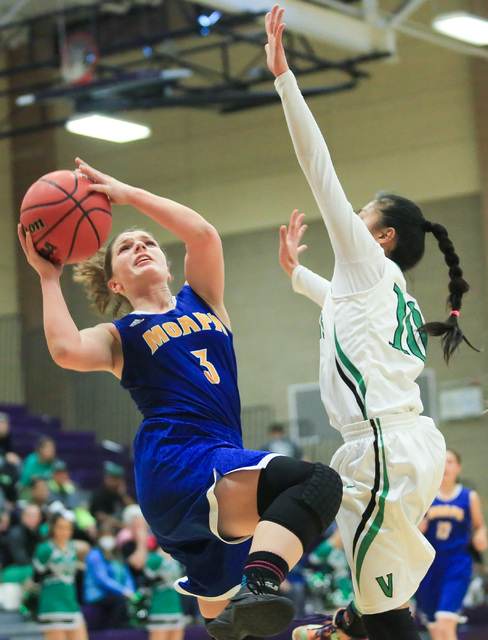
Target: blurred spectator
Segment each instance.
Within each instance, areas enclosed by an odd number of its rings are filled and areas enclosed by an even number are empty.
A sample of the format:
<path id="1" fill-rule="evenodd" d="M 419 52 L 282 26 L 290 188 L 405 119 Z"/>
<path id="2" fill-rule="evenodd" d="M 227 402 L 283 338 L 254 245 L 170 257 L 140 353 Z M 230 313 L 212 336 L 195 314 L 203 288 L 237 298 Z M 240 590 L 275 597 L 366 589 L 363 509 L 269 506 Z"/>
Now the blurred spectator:
<path id="1" fill-rule="evenodd" d="M 10 515 L 10 509 L 7 501 L 3 492 L 0 487 L 0 568 L 5 565 L 8 555 L 6 544 L 6 533 L 10 525 L 11 520 Z"/>
<path id="2" fill-rule="evenodd" d="M 144 583 L 144 567 L 147 559 L 148 551 L 149 528 L 140 508 L 136 503 L 126 506 L 122 514 L 122 519 L 124 526 L 117 535 L 117 544 L 134 580 L 137 589 Z"/>
<path id="3" fill-rule="evenodd" d="M 104 462 L 104 485 L 100 489 L 93 492 L 90 508 L 90 512 L 96 519 L 99 524 L 107 524 L 119 531 L 123 526 L 122 517 L 123 509 L 128 505 L 134 502 L 132 498 L 127 492 L 123 467 L 112 462 Z"/>
<path id="4" fill-rule="evenodd" d="M 13 451 L 10 428 L 10 416 L 6 413 L 0 411 L 0 456 L 5 457 L 6 460 L 15 465 L 21 465 L 21 458 Z"/>
<path id="5" fill-rule="evenodd" d="M 29 485 L 28 500 L 30 504 L 34 504 L 38 506 L 41 512 L 42 520 L 45 524 L 49 518 L 50 514 L 48 499 L 49 497 L 49 488 L 46 480 L 40 477 L 35 476 L 31 478 Z"/>
<path id="6" fill-rule="evenodd" d="M 46 640 L 57 640 L 68 637 L 74 640 L 87 640 L 87 634 L 84 620 L 80 608 L 76 593 L 75 578 L 78 562 L 78 553 L 76 543 L 72 540 L 73 528 L 73 522 L 68 512 L 54 515 L 50 524 L 48 539 L 37 547 L 33 560 L 34 572 L 34 582 L 40 584 L 39 606 L 37 616 L 45 635 Z"/>
<path id="7" fill-rule="evenodd" d="M 84 580 L 84 597 L 85 603 L 97 608 L 103 616 L 104 628 L 111 629 L 118 629 L 128 626 L 128 619 L 127 608 L 128 602 L 135 595 L 135 585 L 129 570 L 117 557 L 116 539 L 112 529 L 106 524 L 101 527 L 97 546 L 89 551 L 85 559 L 86 565 Z"/>
<path id="8" fill-rule="evenodd" d="M 3 493 L 11 511 L 13 509 L 18 498 L 18 489 L 17 484 L 19 481 L 21 473 L 21 466 L 12 462 L 8 455 L 0 454 L 0 489 Z"/>
<path id="9" fill-rule="evenodd" d="M 151 602 L 148 615 L 146 628 L 149 632 L 149 640 L 183 640 L 185 621 L 180 595 L 176 591 L 173 586 L 176 579 L 182 576 L 182 567 L 177 561 L 159 548 L 148 556 L 144 571 L 147 586 L 151 593 Z"/>
<path id="10" fill-rule="evenodd" d="M 22 511 L 20 523 L 9 528 L 6 534 L 6 544 L 7 554 L 6 565 L 27 566 L 31 565 L 35 550 L 42 538 L 39 529 L 42 519 L 41 512 L 38 506 L 34 504 L 24 506 L 26 507 Z"/>
<path id="11" fill-rule="evenodd" d="M 4 491 L 0 488 L 0 534 L 7 529 L 10 523 L 10 508 L 8 503 L 5 497 Z"/>
<path id="12" fill-rule="evenodd" d="M 336 526 L 331 534 L 309 553 L 308 562 L 312 569 L 309 575 L 308 582 L 312 597 L 315 596 L 319 601 L 317 608 L 321 610 L 326 609 L 333 609 L 346 606 L 353 597 L 353 590 L 352 579 L 339 530 Z"/>
<path id="13" fill-rule="evenodd" d="M 11 511 L 18 497 L 18 490 L 16 486 L 19 480 L 22 466 L 20 457 L 12 450 L 10 427 L 10 416 L 6 413 L 0 411 L 0 490 L 2 490 L 9 507 Z"/>
<path id="14" fill-rule="evenodd" d="M 82 493 L 70 479 L 66 463 L 61 460 L 56 460 L 53 466 L 52 477 L 47 483 L 48 485 L 49 493 L 47 501 L 51 511 L 59 504 L 64 508 L 74 513 L 75 517 L 75 524 L 74 537 L 91 543 L 95 541 L 96 537 L 96 520 L 90 513 L 88 509 L 88 505 Z"/>
<path id="15" fill-rule="evenodd" d="M 28 455 L 25 460 L 20 480 L 21 485 L 25 487 L 29 485 L 31 479 L 35 476 L 46 479 L 50 479 L 52 472 L 52 468 L 55 460 L 56 452 L 56 447 L 53 439 L 47 436 L 43 436 L 38 441 L 34 452 Z"/>
<path id="16" fill-rule="evenodd" d="M 260 450 L 276 453 L 297 459 L 303 459 L 303 452 L 300 446 L 285 436 L 285 431 L 284 426 L 280 423 L 273 423 L 268 428 L 268 439 L 265 443 L 261 445 Z"/>
<path id="17" fill-rule="evenodd" d="M 82 503 L 82 496 L 70 479 L 66 463 L 61 460 L 56 460 L 52 467 L 52 476 L 47 482 L 49 493 L 48 498 L 48 502 L 60 501 L 67 510 L 74 511 Z"/>

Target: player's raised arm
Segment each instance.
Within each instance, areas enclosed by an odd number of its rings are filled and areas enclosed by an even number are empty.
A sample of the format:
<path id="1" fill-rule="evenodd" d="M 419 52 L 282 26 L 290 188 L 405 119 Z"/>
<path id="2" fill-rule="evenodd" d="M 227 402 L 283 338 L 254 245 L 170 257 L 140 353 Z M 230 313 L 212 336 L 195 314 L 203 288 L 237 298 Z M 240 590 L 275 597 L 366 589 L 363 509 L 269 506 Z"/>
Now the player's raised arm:
<path id="1" fill-rule="evenodd" d="M 25 234 L 22 225 L 18 224 L 18 235 L 23 250 L 29 263 L 39 274 L 43 300 L 43 323 L 47 344 L 53 360 L 61 367 L 75 370 L 84 371 L 104 370 L 114 372 L 115 355 L 118 344 L 115 338 L 114 332 L 110 325 L 100 325 L 92 329 L 79 331 L 70 314 L 61 289 L 60 278 L 63 266 L 55 265 L 36 252 L 30 233 Z"/>
<path id="2" fill-rule="evenodd" d="M 293 73 L 289 70 L 282 42 L 282 34 L 285 26 L 282 21 L 284 10 L 276 4 L 266 16 L 266 27 L 268 39 L 266 50 L 268 66 L 276 78 L 275 85 L 281 99 L 287 124 L 299 163 L 310 185 L 328 231 L 336 259 L 339 263 L 363 261 L 365 271 L 372 270 L 369 285 L 373 285 L 382 274 L 381 252 L 362 223 L 358 219 L 343 190 L 334 168 L 329 150 L 319 127 L 300 91 Z M 380 263 L 376 266 L 371 262 L 376 260 Z"/>
<path id="3" fill-rule="evenodd" d="M 185 277 L 190 286 L 218 312 L 223 314 L 224 268 L 222 245 L 217 230 L 199 214 L 192 209 L 175 201 L 123 183 L 93 168 L 77 157 L 76 161 L 80 170 L 96 182 L 90 188 L 104 193 L 117 204 L 130 204 L 154 220 L 185 243 L 187 252 L 185 260 Z"/>
<path id="4" fill-rule="evenodd" d="M 303 224 L 304 214 L 299 214 L 298 210 L 294 210 L 291 215 L 290 221 L 288 226 L 282 225 L 280 229 L 280 237 L 279 260 L 282 267 L 287 274 L 291 279 L 293 288 L 295 292 L 303 294 L 315 302 L 321 307 L 324 305 L 325 299 L 330 287 L 330 282 L 324 278 L 313 272 L 300 264 L 299 259 L 300 254 L 307 249 L 307 245 L 300 243 L 308 225 Z"/>
<path id="5" fill-rule="evenodd" d="M 282 42 L 282 36 L 285 26 L 282 20 L 284 12 L 284 8 L 280 8 L 278 4 L 272 8 L 272 11 L 267 13 L 265 17 L 265 25 L 268 38 L 268 42 L 265 46 L 268 67 L 276 78 L 290 69 L 289 68 Z"/>

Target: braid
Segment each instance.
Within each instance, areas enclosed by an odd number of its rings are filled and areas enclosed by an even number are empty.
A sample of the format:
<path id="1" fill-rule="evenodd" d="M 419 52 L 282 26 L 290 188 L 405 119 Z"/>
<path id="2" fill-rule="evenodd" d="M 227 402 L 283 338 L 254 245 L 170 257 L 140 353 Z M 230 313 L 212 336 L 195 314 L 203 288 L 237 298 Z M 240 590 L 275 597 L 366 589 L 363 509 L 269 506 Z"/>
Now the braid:
<path id="1" fill-rule="evenodd" d="M 107 248 L 100 249 L 94 256 L 75 265 L 73 277 L 74 281 L 82 283 L 87 291 L 88 298 L 93 300 L 93 306 L 100 315 L 104 315 L 108 307 L 112 305 L 112 312 L 114 319 L 118 316 L 132 311 L 132 307 L 124 296 L 112 292 L 108 285 L 108 281 L 111 276 L 111 269 L 106 265 L 110 262 L 112 241 Z"/>
<path id="2" fill-rule="evenodd" d="M 445 322 L 432 322 L 426 323 L 420 327 L 420 331 L 432 336 L 441 336 L 441 343 L 443 348 L 444 358 L 447 364 L 456 348 L 464 341 L 474 350 L 479 351 L 465 337 L 458 324 L 458 318 L 462 303 L 462 297 L 469 289 L 469 284 L 464 280 L 462 270 L 459 265 L 459 258 L 449 237 L 445 227 L 437 223 L 426 222 L 422 225 L 425 231 L 433 233 L 444 256 L 445 261 L 449 268 L 449 294 L 447 300 L 447 304 L 452 311 Z"/>

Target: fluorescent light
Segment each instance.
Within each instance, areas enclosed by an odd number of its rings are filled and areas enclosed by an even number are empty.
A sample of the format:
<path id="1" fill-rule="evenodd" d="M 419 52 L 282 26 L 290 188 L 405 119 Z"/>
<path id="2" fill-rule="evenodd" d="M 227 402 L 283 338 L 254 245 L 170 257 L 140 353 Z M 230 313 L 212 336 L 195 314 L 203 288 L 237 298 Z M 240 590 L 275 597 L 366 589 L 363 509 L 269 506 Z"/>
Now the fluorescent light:
<path id="1" fill-rule="evenodd" d="M 446 35 L 480 46 L 488 44 L 488 20 L 463 11 L 444 13 L 435 17 L 432 24 L 434 29 Z"/>
<path id="2" fill-rule="evenodd" d="M 36 100 L 35 94 L 23 94 L 25 95 L 18 96 L 15 100 L 16 105 L 22 107 L 20 106 L 25 106 L 33 104 L 37 101 Z"/>
<path id="3" fill-rule="evenodd" d="M 149 137 L 151 135 L 151 131 L 148 127 L 138 124 L 98 114 L 91 114 L 84 116 L 76 117 L 69 119 L 65 126 L 68 131 L 78 134 L 120 143 L 132 141 Z"/>

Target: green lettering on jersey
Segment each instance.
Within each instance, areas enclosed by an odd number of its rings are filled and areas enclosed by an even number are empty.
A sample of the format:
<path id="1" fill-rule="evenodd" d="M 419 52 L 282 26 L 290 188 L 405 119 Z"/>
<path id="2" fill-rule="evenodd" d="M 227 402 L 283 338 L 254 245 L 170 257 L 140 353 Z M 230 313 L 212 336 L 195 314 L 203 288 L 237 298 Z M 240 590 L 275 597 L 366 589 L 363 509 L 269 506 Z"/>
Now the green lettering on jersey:
<path id="1" fill-rule="evenodd" d="M 400 288 L 395 283 L 394 290 L 397 296 L 397 327 L 392 341 L 389 342 L 390 346 L 407 354 L 413 355 L 424 362 L 426 358 L 427 336 L 419 331 L 422 324 L 422 318 L 420 312 L 412 301 L 407 303 Z M 408 349 L 402 347 L 405 338 Z M 421 336 L 419 341 L 417 336 Z"/>
<path id="2" fill-rule="evenodd" d="M 379 576 L 375 578 L 386 597 L 392 598 L 393 594 L 393 582 L 392 573 L 388 573 L 386 577 L 388 578 L 386 582 L 383 576 Z"/>
<path id="3" fill-rule="evenodd" d="M 325 338 L 324 320 L 323 317 L 323 310 L 320 315 L 319 321 L 320 335 L 320 339 Z"/>

